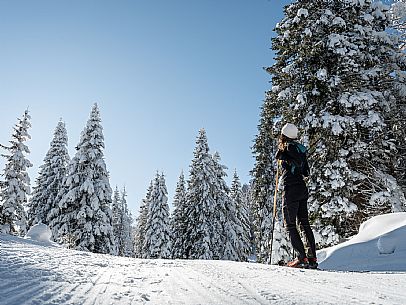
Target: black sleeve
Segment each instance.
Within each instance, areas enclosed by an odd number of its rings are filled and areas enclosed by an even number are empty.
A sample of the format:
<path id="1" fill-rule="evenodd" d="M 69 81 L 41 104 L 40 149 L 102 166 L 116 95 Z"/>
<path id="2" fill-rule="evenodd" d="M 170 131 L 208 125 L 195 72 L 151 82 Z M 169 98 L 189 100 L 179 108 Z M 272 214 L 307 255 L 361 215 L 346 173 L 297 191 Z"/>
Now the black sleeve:
<path id="1" fill-rule="evenodd" d="M 279 160 L 283 161 L 281 164 L 282 168 L 286 170 L 289 170 L 289 160 L 287 155 L 286 148 L 283 150 L 278 149 L 278 150 L 275 156 L 276 159 Z"/>
<path id="2" fill-rule="evenodd" d="M 286 148 L 283 150 L 278 149 L 277 154 L 276 152 L 275 158 L 278 160 L 284 160 L 286 161 L 288 159 L 287 154 L 287 150 Z"/>
<path id="3" fill-rule="evenodd" d="M 288 144 L 286 150 L 286 155 L 288 159 L 296 164 L 300 164 L 302 163 L 301 159 L 302 160 L 301 154 L 295 144 L 289 143 Z"/>
<path id="4" fill-rule="evenodd" d="M 283 150 L 282 152 L 279 148 L 275 155 L 275 159 L 280 160 L 281 160 L 281 156 L 283 152 Z"/>
<path id="5" fill-rule="evenodd" d="M 310 176 L 310 170 L 307 158 L 306 156 L 305 159 L 303 170 L 303 176 L 308 177 Z"/>

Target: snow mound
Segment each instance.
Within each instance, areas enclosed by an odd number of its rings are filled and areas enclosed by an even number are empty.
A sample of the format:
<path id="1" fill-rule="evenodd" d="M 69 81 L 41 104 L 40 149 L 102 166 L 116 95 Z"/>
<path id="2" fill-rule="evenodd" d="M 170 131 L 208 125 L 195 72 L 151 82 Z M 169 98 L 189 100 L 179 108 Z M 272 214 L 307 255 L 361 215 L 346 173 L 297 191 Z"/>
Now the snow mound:
<path id="1" fill-rule="evenodd" d="M 347 241 L 338 245 L 318 251 L 319 265 L 321 269 L 331 270 L 354 271 L 406 271 L 406 213 L 393 213 L 374 217 L 360 225 L 359 233 Z"/>
<path id="2" fill-rule="evenodd" d="M 392 254 L 395 252 L 398 239 L 393 236 L 393 234 L 385 234 L 378 238 L 377 246 L 380 254 Z"/>
<path id="3" fill-rule="evenodd" d="M 44 224 L 40 223 L 41 224 L 37 224 L 30 228 L 24 238 L 43 243 L 50 244 L 54 244 L 51 240 L 52 233 L 48 226 Z"/>

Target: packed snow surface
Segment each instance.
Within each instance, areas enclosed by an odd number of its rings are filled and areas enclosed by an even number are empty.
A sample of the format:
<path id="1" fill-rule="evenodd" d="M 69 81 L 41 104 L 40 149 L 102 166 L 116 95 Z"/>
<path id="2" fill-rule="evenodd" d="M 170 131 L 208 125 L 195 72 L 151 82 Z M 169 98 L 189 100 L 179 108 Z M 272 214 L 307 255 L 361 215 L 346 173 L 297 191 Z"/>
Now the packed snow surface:
<path id="1" fill-rule="evenodd" d="M 213 304 L 401 304 L 406 304 L 406 273 L 360 273 L 305 270 L 251 263 L 241 263 L 222 261 L 147 260 L 117 257 L 70 250 L 30 240 L 0 234 L 0 305 L 43 304 Z"/>
<path id="2" fill-rule="evenodd" d="M 387 214 L 374 217 L 363 223 L 360 227 L 359 233 L 348 241 L 332 247 L 318 251 L 318 258 L 320 262 L 320 268 L 331 270 L 354 271 L 406 271 L 406 213 L 395 213 L 391 214 Z"/>

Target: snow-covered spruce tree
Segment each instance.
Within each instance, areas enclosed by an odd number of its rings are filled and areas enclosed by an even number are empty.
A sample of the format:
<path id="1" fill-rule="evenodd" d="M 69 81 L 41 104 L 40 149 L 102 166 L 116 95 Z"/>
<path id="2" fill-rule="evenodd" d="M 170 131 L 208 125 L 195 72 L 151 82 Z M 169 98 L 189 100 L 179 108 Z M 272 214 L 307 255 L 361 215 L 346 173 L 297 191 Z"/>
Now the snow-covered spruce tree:
<path id="1" fill-rule="evenodd" d="M 223 246 L 221 259 L 238 261 L 240 258 L 240 244 L 238 238 L 243 229 L 239 218 L 238 220 L 238 212 L 236 204 L 229 195 L 230 191 L 225 181 L 227 167 L 220 163 L 221 159 L 219 153 L 215 152 L 213 155 L 213 163 L 216 174 L 216 179 L 212 185 L 213 189 L 213 194 L 215 194 L 216 206 L 216 219 L 218 222 L 218 229 L 221 233 L 220 237 L 220 241 Z"/>
<path id="2" fill-rule="evenodd" d="M 282 207 L 280 205 L 277 210 L 274 228 L 273 233 L 272 259 L 271 264 L 277 264 L 281 262 L 285 263 L 293 259 L 292 254 L 292 248 L 288 233 L 285 227 L 283 217 Z"/>
<path id="3" fill-rule="evenodd" d="M 135 245 L 136 237 L 136 219 L 135 222 L 133 217 L 132 215 L 133 223 L 133 224 L 130 229 L 131 231 L 131 243 L 132 247 L 130 251 L 132 252 L 131 257 L 136 258 L 137 256 L 135 251 L 136 249 Z"/>
<path id="4" fill-rule="evenodd" d="M 255 164 L 251 173 L 253 177 L 252 186 L 252 208 L 254 217 L 253 221 L 255 241 L 255 251 L 258 262 L 266 263 L 269 257 L 271 233 L 272 224 L 273 202 L 277 162 L 275 158 L 278 133 L 280 129 L 281 114 L 282 106 L 279 101 L 278 96 L 275 92 L 279 89 L 274 85 L 274 89 L 266 93 L 265 100 L 261 110 L 260 121 L 258 127 L 258 133 L 255 139 L 253 147 L 253 153 L 255 157 Z M 278 201 L 279 209 L 282 202 Z"/>
<path id="5" fill-rule="evenodd" d="M 117 185 L 113 194 L 112 205 L 111 211 L 112 209 L 112 224 L 113 232 L 115 243 L 115 251 L 114 251 L 116 255 L 122 256 L 123 252 L 123 241 L 121 237 L 122 237 L 123 226 L 124 226 L 123 221 L 124 216 L 123 213 L 123 207 L 120 196 L 120 194 Z"/>
<path id="6" fill-rule="evenodd" d="M 138 217 L 136 219 L 136 223 L 134 231 L 134 253 L 136 258 L 141 258 L 145 256 L 144 249 L 145 234 L 145 230 L 150 202 L 153 185 L 153 181 L 151 181 L 149 186 L 147 190 L 147 193 L 140 206 L 139 213 Z"/>
<path id="7" fill-rule="evenodd" d="M 209 152 L 206 133 L 204 129 L 201 129 L 196 140 L 196 146 L 194 152 L 194 158 L 191 163 L 188 183 L 187 202 L 187 207 L 188 223 L 186 231 L 186 254 L 187 258 L 196 259 L 209 259 L 222 258 L 224 251 L 224 245 L 220 244 L 224 240 L 222 226 L 217 209 L 217 197 L 218 185 L 216 185 L 217 177 L 217 173 L 214 167 L 213 159 Z"/>
<path id="8" fill-rule="evenodd" d="M 235 169 L 230 190 L 230 198 L 232 202 L 232 206 L 236 208 L 236 224 L 237 232 L 236 230 L 238 247 L 237 246 L 238 261 L 247 261 L 248 257 L 251 253 L 250 236 L 250 229 L 251 229 L 249 217 L 249 208 L 247 204 L 248 202 L 243 200 L 243 197 L 240 180 Z"/>
<path id="9" fill-rule="evenodd" d="M 66 171 L 65 177 L 63 177 L 62 182 L 58 191 L 55 199 L 55 203 L 49 212 L 48 212 L 46 221 L 52 233 L 52 240 L 61 244 L 70 249 L 75 249 L 76 245 L 77 236 L 74 236 L 70 229 L 70 222 L 65 219 L 62 223 L 62 209 L 60 205 L 59 205 L 63 197 L 68 193 L 69 189 L 66 182 L 70 168 L 71 160 L 68 165 Z M 64 231 L 63 235 L 59 232 L 62 226 L 64 227 L 63 230 Z M 68 214 L 66 208 L 63 213 Z M 72 212 L 74 209 L 72 206 Z"/>
<path id="10" fill-rule="evenodd" d="M 393 28 L 398 32 L 399 36 L 399 45 L 400 49 L 405 50 L 406 48 L 406 0 L 395 0 L 392 5 L 391 8 L 391 19 Z"/>
<path id="11" fill-rule="evenodd" d="M 256 255 L 256 250 L 255 229 L 254 223 L 255 217 L 255 215 L 253 207 L 254 206 L 252 181 L 251 180 L 250 184 L 244 184 L 241 189 L 241 195 L 242 205 L 248 209 L 249 231 L 250 251 L 249 255 L 250 254 L 248 259 L 253 259 L 253 256 Z"/>
<path id="12" fill-rule="evenodd" d="M 395 179 L 392 158 L 398 154 L 393 128 L 397 123 L 394 114 L 396 107 L 394 95 L 394 80 L 391 75 L 395 68 L 394 60 L 400 56 L 397 46 L 385 31 L 388 24 L 388 8 L 377 2 L 366 1 L 295 1 L 285 8 L 285 18 L 276 26 L 277 36 L 273 41 L 273 49 L 277 52 L 276 63 L 267 70 L 272 74 L 272 93 L 277 95 L 278 104 L 282 103 L 282 117 L 284 122 L 292 122 L 299 126 L 304 142 L 310 147 L 311 177 L 309 184 L 310 190 L 311 216 L 318 232 L 316 239 L 320 246 L 333 244 L 357 231 L 360 223 L 370 216 L 404 209 L 405 199 Z"/>
<path id="13" fill-rule="evenodd" d="M 112 200 L 112 192 L 109 181 L 109 177 L 104 158 L 103 150 L 104 148 L 104 139 L 99 110 L 97 104 L 94 104 L 88 121 L 81 135 L 80 141 L 76 148 L 77 152 L 69 164 L 67 177 L 61 190 L 58 213 L 52 213 L 52 219 L 50 224 L 53 229 L 54 238 L 61 243 L 65 243 L 69 241 L 74 249 L 100 253 L 114 254 L 115 246 L 112 225 L 112 215 L 110 207 Z"/>
<path id="14" fill-rule="evenodd" d="M 169 206 L 167 202 L 167 188 L 166 188 L 164 175 L 159 175 L 157 172 L 150 197 L 150 202 L 148 211 L 148 215 L 145 227 L 144 254 L 144 258 L 171 258 L 171 235 L 169 221 Z"/>
<path id="15" fill-rule="evenodd" d="M 398 0 L 393 2 L 391 9 L 391 24 L 398 38 L 398 48 L 404 51 L 395 61 L 398 66 L 394 73 L 395 78 L 396 100 L 397 104 L 395 116 L 398 123 L 394 127 L 394 133 L 397 139 L 398 156 L 394 158 L 395 164 L 395 171 L 396 177 L 403 190 L 403 193 L 406 194 L 406 145 L 405 141 L 406 135 L 406 120 L 404 119 L 406 116 L 406 58 L 405 54 L 406 46 L 406 0 Z"/>
<path id="16" fill-rule="evenodd" d="M 49 149 L 40 168 L 38 176 L 30 199 L 28 203 L 28 225 L 30 227 L 38 223 L 48 224 L 48 216 L 51 210 L 57 206 L 58 202 L 56 202 L 58 192 L 61 188 L 66 175 L 67 169 L 70 159 L 67 148 L 68 140 L 65 122 L 59 121 L 55 129 L 52 141 L 51 141 Z"/>
<path id="17" fill-rule="evenodd" d="M 186 258 L 185 247 L 185 241 L 186 229 L 188 221 L 188 217 L 186 213 L 187 210 L 186 205 L 186 188 L 184 176 L 183 171 L 182 171 L 179 177 L 173 201 L 173 205 L 174 209 L 171 219 L 172 245 L 172 258 L 176 259 L 177 258 L 181 259 Z"/>
<path id="18" fill-rule="evenodd" d="M 121 256 L 131 257 L 134 257 L 134 246 L 132 233 L 132 229 L 133 219 L 131 211 L 128 208 L 127 201 L 126 196 L 127 198 L 127 193 L 125 187 L 124 187 L 120 194 L 121 198 L 120 196 L 121 205 L 123 209 L 123 214 L 122 212 L 123 218 L 122 222 L 123 224 L 123 228 L 121 233 L 122 247 L 122 252 L 118 254 Z"/>
<path id="19" fill-rule="evenodd" d="M 11 146 L 5 146 L 1 145 L 1 147 L 10 153 L 1 155 L 6 159 L 5 169 L 2 175 L 4 179 L 0 185 L 1 189 L 0 196 L 1 200 L 0 207 L 0 232 L 9 233 L 16 235 L 25 236 L 27 229 L 27 216 L 24 208 L 27 203 L 27 196 L 30 192 L 30 180 L 27 171 L 28 168 L 32 166 L 31 162 L 27 159 L 25 154 L 30 153 L 29 148 L 23 143 L 31 138 L 27 130 L 31 127 L 30 120 L 31 118 L 27 109 L 16 124 L 10 142 Z"/>

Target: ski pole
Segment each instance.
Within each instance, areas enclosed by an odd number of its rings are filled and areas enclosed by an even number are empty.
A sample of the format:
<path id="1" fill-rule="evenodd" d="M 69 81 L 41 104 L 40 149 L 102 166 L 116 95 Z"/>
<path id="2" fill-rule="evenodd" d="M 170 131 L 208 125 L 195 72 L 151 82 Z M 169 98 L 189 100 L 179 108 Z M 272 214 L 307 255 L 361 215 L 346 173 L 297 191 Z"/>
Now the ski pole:
<path id="1" fill-rule="evenodd" d="M 280 161 L 278 161 L 277 164 L 277 169 L 275 183 L 274 197 L 273 214 L 272 224 L 271 233 L 270 249 L 270 253 L 269 264 L 272 264 L 272 252 L 273 242 L 275 223 L 276 218 L 277 202 L 277 194 L 279 178 L 279 165 Z"/>

